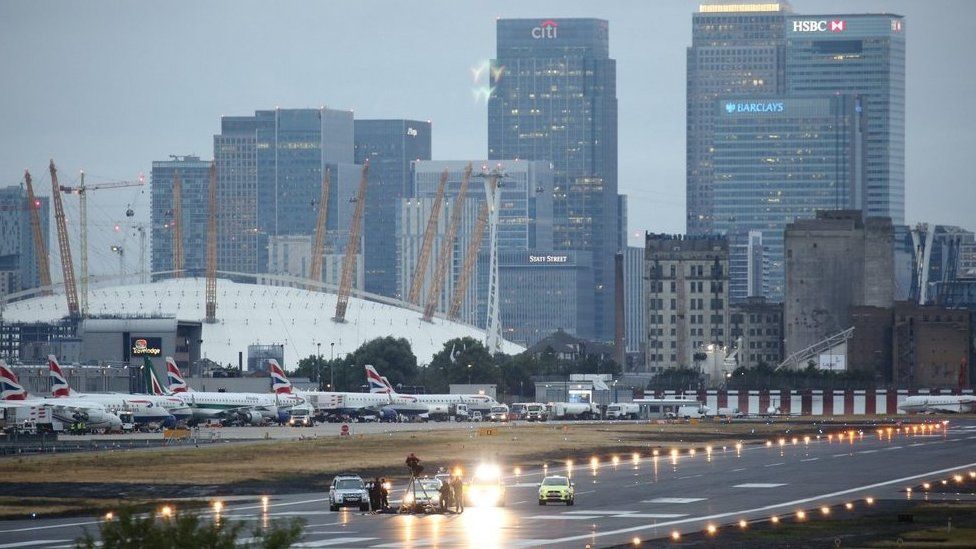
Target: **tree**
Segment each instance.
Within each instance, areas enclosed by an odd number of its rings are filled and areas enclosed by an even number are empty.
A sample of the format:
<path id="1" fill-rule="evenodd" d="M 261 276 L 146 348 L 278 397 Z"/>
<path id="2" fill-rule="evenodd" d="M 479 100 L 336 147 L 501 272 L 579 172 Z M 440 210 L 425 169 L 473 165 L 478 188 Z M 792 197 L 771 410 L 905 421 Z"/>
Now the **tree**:
<path id="1" fill-rule="evenodd" d="M 365 365 L 371 365 L 394 386 L 416 384 L 418 380 L 418 369 L 416 357 L 413 353 L 409 341 L 404 338 L 396 338 L 389 336 L 369 341 L 337 363 L 335 375 L 337 390 L 354 392 L 358 391 L 365 382 Z"/>
<path id="2" fill-rule="evenodd" d="M 317 355 L 311 355 L 307 357 L 299 360 L 298 367 L 293 371 L 288 374 L 297 377 L 306 377 L 310 380 L 319 383 L 320 389 L 324 388 L 326 382 L 328 384 L 330 362 Z M 320 372 L 322 379 L 319 378 Z"/>
<path id="3" fill-rule="evenodd" d="M 425 373 L 425 383 L 430 392 L 439 393 L 447 393 L 451 384 L 480 383 L 489 383 L 500 384 L 499 370 L 493 358 L 481 342 L 470 337 L 451 339 L 445 343 L 443 349 L 435 354 Z"/>
<path id="4" fill-rule="evenodd" d="M 304 521 L 295 519 L 284 524 L 273 522 L 265 529 L 256 526 L 248 540 L 240 539 L 245 527 L 244 523 L 230 520 L 208 520 L 194 513 L 179 513 L 170 517 L 159 517 L 152 515 L 141 517 L 129 511 L 122 511 L 116 519 L 102 521 L 99 526 L 99 541 L 87 531 L 76 543 L 77 548 L 92 549 L 99 547 L 106 549 L 179 549 L 193 547 L 216 549 L 256 548 L 269 549 L 285 549 L 295 544 L 303 535 Z"/>

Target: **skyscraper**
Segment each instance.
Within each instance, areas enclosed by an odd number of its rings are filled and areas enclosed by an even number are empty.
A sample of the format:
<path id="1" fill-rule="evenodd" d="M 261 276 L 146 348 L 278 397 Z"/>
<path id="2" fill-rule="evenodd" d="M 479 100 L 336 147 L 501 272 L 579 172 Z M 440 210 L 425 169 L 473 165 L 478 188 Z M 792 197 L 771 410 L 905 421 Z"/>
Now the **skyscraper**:
<path id="1" fill-rule="evenodd" d="M 860 97 L 846 95 L 805 98 L 777 97 L 760 100 L 746 100 L 740 97 L 719 99 L 714 106 L 717 113 L 713 121 L 713 146 L 711 156 L 713 214 L 712 227 L 716 233 L 729 235 L 733 299 L 745 299 L 749 294 L 744 291 L 748 286 L 748 235 L 750 231 L 762 231 L 762 245 L 768 267 L 765 292 L 760 294 L 774 301 L 782 301 L 784 293 L 783 234 L 786 225 L 796 219 L 813 218 L 817 211 L 853 208 L 853 198 L 860 190 L 864 151 L 861 127 Z"/>
<path id="2" fill-rule="evenodd" d="M 173 203 L 173 185 L 175 173 L 179 173 L 181 192 L 181 205 L 183 249 L 183 276 L 203 276 L 205 265 L 206 235 L 208 204 L 208 193 L 210 162 L 195 156 L 173 156 L 170 160 L 153 162 L 151 176 L 151 208 L 150 212 L 151 272 L 155 273 L 173 270 L 173 234 L 174 220 Z M 158 275 L 153 278 L 168 278 L 172 275 Z"/>
<path id="3" fill-rule="evenodd" d="M 364 250 L 366 291 L 391 297 L 398 297 L 396 269 L 397 259 L 396 221 L 402 199 L 408 197 L 411 186 L 410 163 L 419 160 L 431 160 L 431 122 L 394 119 L 390 120 L 355 120 L 355 162 L 361 165 L 369 159 L 369 182 L 365 205 Z"/>
<path id="4" fill-rule="evenodd" d="M 349 228 L 350 208 L 339 205 L 354 195 L 360 172 L 354 164 L 353 112 L 323 109 L 279 109 L 255 112 L 253 116 L 222 117 L 220 134 L 214 136 L 214 154 L 217 167 L 220 200 L 218 204 L 218 266 L 221 270 L 248 273 L 266 272 L 268 263 L 268 239 L 275 236 L 313 233 L 318 210 L 324 168 L 333 170 L 327 226 L 335 239 L 339 234 L 338 227 Z"/>
<path id="5" fill-rule="evenodd" d="M 720 96 L 738 95 L 753 98 L 769 97 L 782 93 L 784 86 L 784 21 L 791 8 L 787 1 L 762 3 L 740 3 L 702 4 L 692 20 L 692 46 L 687 49 L 686 166 L 687 233 L 694 235 L 714 233 L 713 217 L 712 157 L 713 133 L 716 115 L 716 103 Z"/>
<path id="6" fill-rule="evenodd" d="M 0 188 L 0 279 L 0 287 L 11 293 L 36 287 L 40 285 L 30 214 L 26 188 L 22 185 Z M 46 249 L 51 254 L 49 226 L 50 218 L 49 197 L 36 197 L 38 204 L 34 205 L 39 211 L 40 225 Z"/>
<path id="7" fill-rule="evenodd" d="M 620 245 L 618 216 L 620 207 L 617 194 L 617 112 L 615 60 L 609 57 L 609 30 L 607 21 L 596 19 L 498 19 L 496 58 L 491 61 L 492 89 L 488 106 L 488 159 L 544 160 L 553 164 L 553 187 L 544 191 L 553 194 L 553 237 L 555 250 L 575 250 L 591 252 L 594 270 L 593 298 L 595 311 L 594 334 L 577 334 L 607 340 L 613 338 L 614 256 Z"/>
<path id="8" fill-rule="evenodd" d="M 823 95 L 856 94 L 861 96 L 866 128 L 863 190 L 852 205 L 866 216 L 890 217 L 895 226 L 903 224 L 905 212 L 905 23 L 902 16 L 887 14 L 789 16 L 786 25 L 786 92 L 791 95 Z"/>

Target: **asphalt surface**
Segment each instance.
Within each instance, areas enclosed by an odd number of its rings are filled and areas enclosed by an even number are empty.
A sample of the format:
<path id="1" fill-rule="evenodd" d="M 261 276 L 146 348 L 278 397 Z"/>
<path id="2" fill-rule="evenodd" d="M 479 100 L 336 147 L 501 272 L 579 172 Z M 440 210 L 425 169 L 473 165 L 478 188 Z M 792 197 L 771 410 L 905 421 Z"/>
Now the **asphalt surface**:
<path id="1" fill-rule="evenodd" d="M 619 461 L 605 460 L 592 467 L 590 463 L 574 464 L 571 473 L 576 485 L 576 506 L 537 505 L 537 485 L 544 473 L 541 469 L 507 475 L 507 506 L 499 508 L 469 508 L 461 515 L 372 515 L 353 511 L 329 512 L 326 493 L 270 494 L 267 504 L 255 497 L 226 502 L 220 517 L 263 524 L 276 519 L 301 517 L 308 521 L 302 547 L 597 547 L 669 537 L 675 532 L 701 532 L 714 524 L 720 537 L 723 529 L 738 527 L 739 520 L 765 521 L 773 517 L 795 517 L 799 510 L 807 510 L 809 520 L 816 520 L 822 506 L 830 506 L 832 514 L 848 512 L 843 504 L 851 503 L 855 510 L 869 504 L 868 498 L 882 499 L 922 497 L 917 490 L 910 496 L 904 489 L 976 470 L 976 419 L 960 419 L 934 434 L 879 433 L 872 431 L 839 442 L 837 437 L 775 441 L 769 446 L 726 447 L 675 456 L 619 456 Z M 69 547 L 84 529 L 96 530 L 99 518 L 0 521 L 0 549 L 27 547 Z M 565 463 L 552 463 L 548 473 L 566 473 Z M 400 496 L 395 485 L 390 497 L 395 501 Z"/>

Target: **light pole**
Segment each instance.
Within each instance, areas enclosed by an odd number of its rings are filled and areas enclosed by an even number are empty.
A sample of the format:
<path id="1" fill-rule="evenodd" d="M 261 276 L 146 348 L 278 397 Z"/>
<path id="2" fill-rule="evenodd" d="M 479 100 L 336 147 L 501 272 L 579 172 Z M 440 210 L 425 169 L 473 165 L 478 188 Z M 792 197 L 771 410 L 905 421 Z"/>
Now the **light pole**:
<path id="1" fill-rule="evenodd" d="M 471 373 L 472 365 L 470 364 L 467 365 L 468 371 L 468 385 L 472 384 L 471 383 Z"/>
<path id="2" fill-rule="evenodd" d="M 334 361 L 334 347 L 335 343 L 331 341 L 330 345 L 331 349 L 330 368 L 330 390 L 335 391 L 334 374 L 334 370 L 335 366 Z"/>
<path id="3" fill-rule="evenodd" d="M 321 360 L 322 362 L 321 349 L 321 342 L 316 342 L 317 352 L 317 360 L 316 364 L 317 368 L 317 379 L 319 390 L 323 390 L 322 383 L 322 367 Z"/>

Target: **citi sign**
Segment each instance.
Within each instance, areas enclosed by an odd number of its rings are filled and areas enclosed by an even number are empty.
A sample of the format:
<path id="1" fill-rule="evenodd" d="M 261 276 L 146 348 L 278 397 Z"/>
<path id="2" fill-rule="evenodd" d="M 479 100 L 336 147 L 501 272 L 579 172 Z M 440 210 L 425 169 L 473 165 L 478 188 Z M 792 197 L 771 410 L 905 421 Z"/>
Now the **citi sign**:
<path id="1" fill-rule="evenodd" d="M 742 103 L 730 102 L 725 103 L 725 109 L 728 114 L 741 113 L 763 113 L 774 112 L 772 113 L 783 112 L 785 108 L 784 102 L 744 102 Z"/>
<path id="2" fill-rule="evenodd" d="M 539 26 L 535 27 L 531 30 L 531 34 L 534 39 L 553 39 L 557 38 L 557 30 L 558 24 L 554 21 L 552 19 L 541 22 Z"/>
<path id="3" fill-rule="evenodd" d="M 831 32 L 842 32 L 846 30 L 846 22 L 843 20 L 834 20 L 830 21 L 822 20 L 799 20 L 793 22 L 793 32 L 825 32 L 829 30 Z"/>

